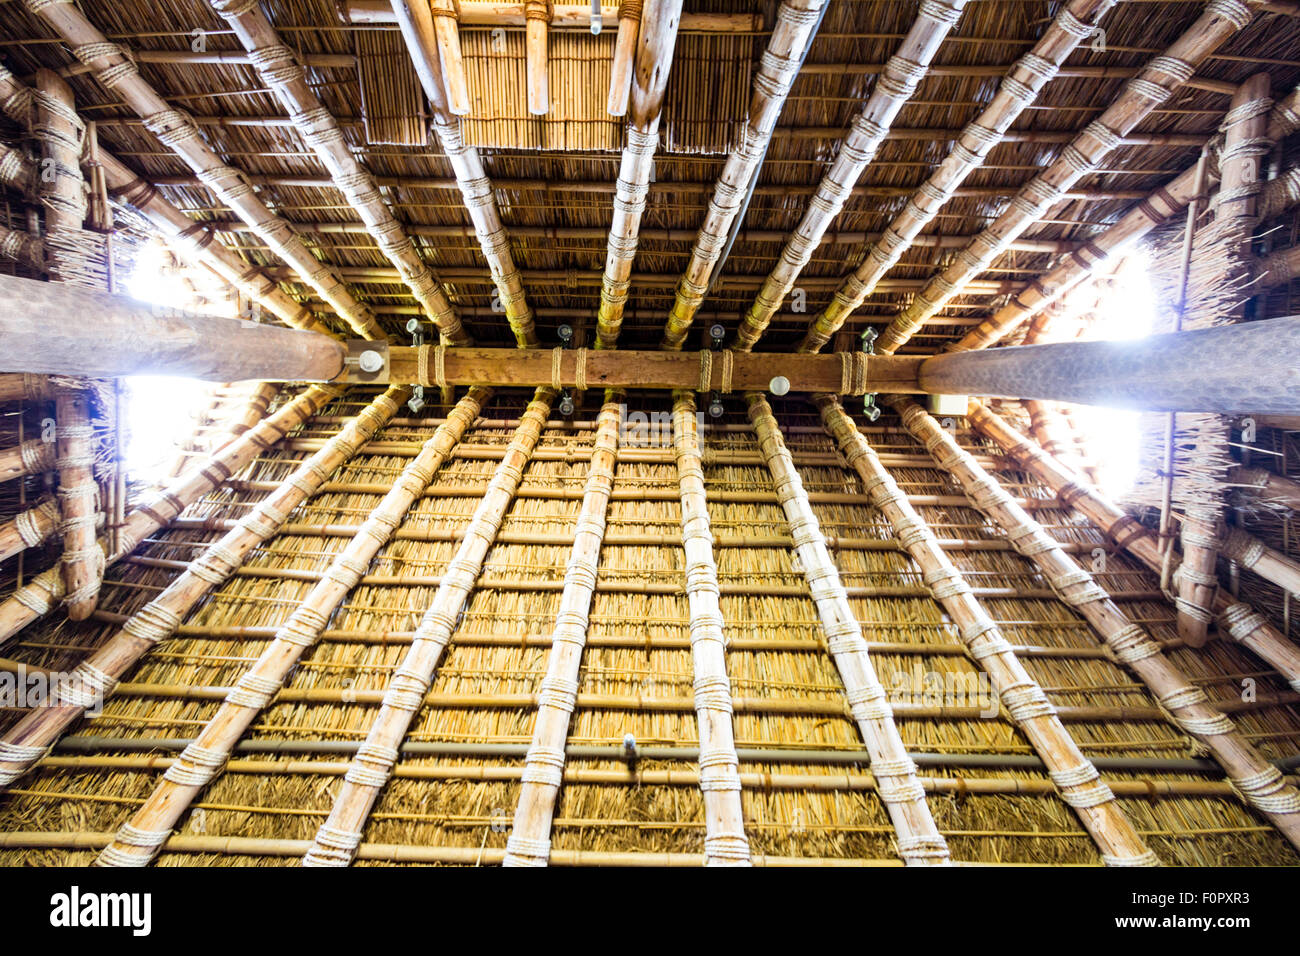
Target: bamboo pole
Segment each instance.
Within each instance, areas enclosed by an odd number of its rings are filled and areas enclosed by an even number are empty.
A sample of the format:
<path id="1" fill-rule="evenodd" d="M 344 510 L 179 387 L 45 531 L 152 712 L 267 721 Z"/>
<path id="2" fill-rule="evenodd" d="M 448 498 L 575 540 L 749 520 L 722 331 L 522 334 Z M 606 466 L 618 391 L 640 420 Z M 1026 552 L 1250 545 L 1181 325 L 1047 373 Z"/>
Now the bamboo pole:
<path id="1" fill-rule="evenodd" d="M 525 3 L 481 2 L 474 0 L 460 0 L 456 16 L 460 25 L 473 27 L 494 26 L 516 29 L 526 27 Z M 763 31 L 762 14 L 740 13 L 687 13 L 683 15 L 684 29 L 696 33 L 716 33 L 727 34 Z M 370 24 L 391 23 L 397 20 L 387 0 L 344 0 L 340 7 L 340 14 L 345 22 Z M 592 23 L 592 9 L 591 4 L 554 3 L 549 5 L 548 22 L 551 29 L 589 31 Z M 628 2 L 600 4 L 600 21 L 602 28 L 618 26 Z"/>
<path id="2" fill-rule="evenodd" d="M 718 602 L 720 594 L 706 496 L 694 394 L 683 391 L 674 393 L 673 423 L 674 447 L 681 500 L 681 528 L 690 619 L 689 627 L 694 681 L 694 698 L 698 729 L 700 781 L 706 822 L 705 865 L 750 866 L 750 849 L 745 829 L 732 718 L 733 701 L 725 656 L 724 619 Z"/>
<path id="3" fill-rule="evenodd" d="M 1201 16 L 1161 54 L 1148 61 L 1141 72 L 1096 120 L 1083 129 L 1053 163 L 1026 184 L 1003 213 L 978 236 L 897 315 L 875 344 L 878 351 L 892 354 L 991 263 L 1009 241 L 1022 233 L 1061 200 L 1062 194 L 1097 166 L 1141 120 L 1174 92 L 1216 48 L 1250 23 L 1259 5 L 1253 0 L 1209 0 Z"/>
<path id="4" fill-rule="evenodd" d="M 1090 574 L 1063 552 L 1028 513 L 1016 506 L 994 478 L 982 469 L 922 408 L 906 398 L 894 402 L 909 430 L 926 446 L 942 469 L 956 477 L 975 506 L 998 524 L 1022 553 L 1037 566 L 1066 604 L 1075 609 L 1115 653 L 1117 659 L 1148 687 L 1175 727 L 1205 745 L 1249 804 L 1267 817 L 1293 845 L 1300 849 L 1300 793 L 1285 783 L 1279 771 L 1239 734 L 1228 717 L 1210 703 L 1204 692 L 1190 683 L 1186 675 L 1169 660 L 1141 626 L 1133 624 Z"/>
<path id="5" fill-rule="evenodd" d="M 1221 537 L 1219 551 L 1227 558 L 1295 596 L 1300 597 L 1300 562 L 1279 551 L 1268 546 L 1258 538 L 1239 528 L 1230 527 L 1225 529 Z"/>
<path id="6" fill-rule="evenodd" d="M 607 101 L 607 113 L 616 116 L 624 116 L 628 108 L 632 79 L 634 55 L 642 12 L 642 0 L 622 0 L 618 6 L 617 34 L 611 67 L 609 95 Z"/>
<path id="7" fill-rule="evenodd" d="M 571 718 L 578 694 L 580 668 L 587 637 L 589 611 L 596 581 L 598 560 L 604 534 L 619 437 L 620 405 L 616 394 L 608 394 L 598 418 L 595 448 L 569 557 L 545 676 L 539 688 L 537 714 L 524 768 L 511 831 L 503 861 L 504 866 L 546 866 L 550 853 L 550 837 L 555 804 L 564 778 L 565 748 Z"/>
<path id="8" fill-rule="evenodd" d="M 492 186 L 476 149 L 465 144 L 456 115 L 450 107 L 442 79 L 442 59 L 428 0 L 392 0 L 392 5 L 413 63 L 430 104 L 433 128 L 451 166 L 498 295 L 500 305 L 520 348 L 534 348 L 538 343 L 532 311 L 527 302 L 520 272 L 514 262 L 507 232 L 501 221 Z"/>
<path id="9" fill-rule="evenodd" d="M 638 241 L 638 234 L 653 171 L 665 90 L 672 64 L 683 0 L 644 0 L 645 5 L 636 46 L 635 67 L 631 90 L 631 104 L 615 192 L 597 320 L 597 349 L 608 349 L 615 347 L 621 328 Z"/>
<path id="10" fill-rule="evenodd" d="M 47 497 L 34 507 L 25 510 L 0 526 L 0 560 L 4 560 L 26 549 L 38 546 L 52 536 L 58 528 L 60 512 L 57 500 Z"/>
<path id="11" fill-rule="evenodd" d="M 797 472 L 767 402 L 759 393 L 747 394 L 748 412 L 794 539 L 795 553 L 807 579 L 831 656 L 843 681 L 849 710 L 870 755 L 872 771 L 878 782 L 880 798 L 896 830 L 898 854 L 907 865 L 940 865 L 950 863 L 947 845 L 937 828 L 916 777 L 916 769 L 903 744 L 894 720 L 894 710 L 869 658 L 859 624 L 850 605 Z"/>
<path id="12" fill-rule="evenodd" d="M 20 230 L 0 227 L 0 257 L 13 260 L 27 267 L 40 272 L 47 272 L 45 244 L 42 239 L 33 237 L 30 233 Z"/>
<path id="13" fill-rule="evenodd" d="M 920 4 L 917 18 L 885 70 L 872 86 L 872 93 L 845 136 L 837 154 L 822 179 L 805 215 L 781 252 L 781 256 L 743 318 L 734 338 L 733 348 L 749 352 L 762 335 L 845 202 L 854 184 L 875 156 L 890 125 L 913 94 L 935 53 L 960 16 L 967 0 L 928 0 Z"/>
<path id="14" fill-rule="evenodd" d="M 759 169 L 786 99 L 793 84 L 799 63 L 805 58 L 827 0 L 782 0 L 768 44 L 755 76 L 746 122 L 738 145 L 728 155 L 691 252 L 691 258 L 679 281 L 661 345 L 666 349 L 681 350 L 710 283 L 712 275 L 744 201 L 745 192 L 759 175 Z"/>
<path id="15" fill-rule="evenodd" d="M 361 841 L 364 824 L 395 763 L 400 744 L 421 707 L 442 654 L 453 633 L 456 623 L 541 433 L 556 393 L 547 387 L 538 389 L 511 441 L 507 456 L 498 466 L 472 518 L 468 532 L 448 566 L 448 571 L 419 627 L 410 649 L 394 674 L 381 707 L 326 820 L 305 857 L 304 865 L 346 866 L 351 862 Z"/>
<path id="16" fill-rule="evenodd" d="M 447 96 L 447 107 L 453 115 L 468 115 L 470 111 L 467 81 L 459 39 L 456 7 L 452 0 L 428 0 L 437 43 L 443 83 Z"/>
<path id="17" fill-rule="evenodd" d="M 380 396 L 327 443 L 326 447 L 301 464 L 284 482 L 223 537 L 203 550 L 161 593 L 141 609 L 72 671 L 73 681 L 61 687 L 52 705 L 36 709 L 0 736 L 0 787 L 7 786 L 23 774 L 91 704 L 97 704 L 113 693 L 122 677 L 157 644 L 168 639 L 191 611 L 213 590 L 223 584 L 254 550 L 276 535 L 296 507 L 319 490 L 320 485 L 356 453 L 397 412 L 410 390 L 396 386 Z"/>
<path id="18" fill-rule="evenodd" d="M 550 15 L 547 0 L 523 0 L 526 35 L 525 48 L 528 109 L 533 115 L 545 115 L 549 109 L 548 66 L 548 35 Z"/>
<path id="19" fill-rule="evenodd" d="M 860 477 L 872 502 L 890 522 L 900 542 L 922 571 L 924 580 L 954 623 L 973 660 L 989 675 L 991 683 L 1009 714 L 1044 763 L 1063 800 L 1072 807 L 1098 847 L 1104 863 L 1121 866 L 1158 865 L 1158 857 L 1149 850 L 1115 801 L 1115 796 L 1061 722 L 1040 685 L 1028 673 L 994 621 L 972 593 L 963 576 L 940 547 L 933 532 L 910 505 L 887 470 L 835 398 L 821 396 L 815 400 L 826 427 Z"/>
<path id="20" fill-rule="evenodd" d="M 249 397 L 245 407 L 235 418 L 229 428 L 230 438 L 216 449 L 218 450 L 253 427 L 267 415 L 271 403 L 280 391 L 280 384 L 272 382 L 260 382 L 255 387 Z"/>
<path id="21" fill-rule="evenodd" d="M 27 6 L 53 29 L 111 93 L 120 97 L 145 121 L 146 128 L 188 164 L 213 191 L 313 288 L 363 338 L 384 338 L 370 311 L 353 297 L 333 270 L 314 256 L 287 220 L 273 212 L 247 183 L 245 173 L 229 165 L 206 143 L 193 119 L 185 111 L 174 109 L 139 73 L 138 68 L 71 3 L 52 3 L 27 0 Z"/>
<path id="22" fill-rule="evenodd" d="M 1079 511 L 1113 540 L 1157 574 L 1161 572 L 1164 556 L 1158 537 L 1134 518 L 1107 500 L 1079 476 L 1017 433 L 984 405 L 972 401 L 968 418 L 977 429 L 1003 448 L 1011 458 L 1057 493 L 1063 502 Z M 1295 690 L 1300 691 L 1300 648 L 1288 640 L 1248 605 L 1234 600 L 1220 590 L 1213 606 L 1222 630 L 1272 666 Z"/>
<path id="23" fill-rule="evenodd" d="M 305 71 L 258 5 L 220 0 L 208 0 L 213 9 L 227 21 L 246 50 L 263 81 L 290 111 L 299 133 L 317 155 L 333 181 L 360 216 L 382 253 L 397 267 L 406 285 L 447 343 L 469 345 L 472 339 L 461 323 L 443 289 L 419 255 L 409 237 L 384 200 L 370 171 L 354 156 L 338 123 L 307 81 Z"/>
<path id="24" fill-rule="evenodd" d="M 41 439 L 31 439 L 6 449 L 0 449 L 0 482 L 21 478 L 28 475 L 41 474 L 53 471 L 55 466 L 55 446 L 52 441 L 48 442 Z"/>
<path id="25" fill-rule="evenodd" d="M 1236 467 L 1231 470 L 1229 476 L 1235 486 L 1250 489 L 1253 494 L 1266 503 L 1280 505 L 1294 511 L 1300 510 L 1300 483 L 1283 476 L 1258 468 Z"/>
<path id="26" fill-rule="evenodd" d="M 17 402 L 43 403 L 49 401 L 52 396 L 47 376 L 24 372 L 0 374 L 0 403 Z"/>
<path id="27" fill-rule="evenodd" d="M 37 168 L 30 156 L 19 147 L 0 142 L 0 182 L 25 196 L 34 196 Z"/>
<path id="28" fill-rule="evenodd" d="M 130 514 L 120 532 L 120 550 L 106 556 L 109 565 L 133 551 L 144 538 L 166 525 L 197 499 L 218 487 L 262 452 L 270 450 L 292 429 L 306 421 L 328 401 L 341 393 L 337 387 L 312 386 L 242 436 L 202 462 Z M 50 612 L 64 597 L 62 577 L 56 568 L 39 574 L 0 603 L 0 645 L 8 640 L 28 624 Z M 100 547 L 107 544 L 101 537 Z"/>
<path id="29" fill-rule="evenodd" d="M 201 791 L 219 775 L 226 759 L 254 719 L 283 688 L 303 655 L 318 641 L 327 621 L 346 596 L 357 585 L 367 567 L 412 506 L 491 395 L 487 389 L 475 389 L 461 400 L 367 519 L 363 529 L 333 561 L 320 580 L 286 622 L 276 632 L 274 639 L 224 698 L 219 709 L 158 784 L 154 791 L 96 862 L 106 866 L 143 866 L 152 860 L 178 820 Z"/>
<path id="30" fill-rule="evenodd" d="M 866 250 L 860 265 L 838 288 L 830 304 L 815 318 L 798 348 L 804 352 L 819 352 L 857 308 L 873 293 L 880 279 L 894 267 L 924 227 L 931 222 L 961 183 L 978 168 L 1012 123 L 1029 107 L 1077 46 L 1097 29 L 1097 25 L 1116 0 L 1073 0 L 1062 7 L 1032 49 L 1018 60 L 1007 73 L 993 99 L 963 131 L 951 151 L 912 196 L 881 237 Z"/>

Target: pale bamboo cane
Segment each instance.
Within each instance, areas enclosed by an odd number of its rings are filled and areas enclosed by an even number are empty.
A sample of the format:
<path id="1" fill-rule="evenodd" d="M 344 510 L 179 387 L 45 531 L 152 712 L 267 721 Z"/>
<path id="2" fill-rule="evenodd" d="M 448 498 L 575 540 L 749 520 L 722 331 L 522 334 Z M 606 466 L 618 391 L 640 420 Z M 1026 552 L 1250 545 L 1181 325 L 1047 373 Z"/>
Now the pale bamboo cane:
<path id="1" fill-rule="evenodd" d="M 794 539 L 794 549 L 815 603 L 826 642 L 843 683 L 852 718 L 857 725 L 871 759 L 871 769 L 878 782 L 878 794 L 895 828 L 899 856 L 909 865 L 947 865 L 950 861 L 948 846 L 938 830 L 917 780 L 916 767 L 907 753 L 893 717 L 893 709 L 870 660 L 865 641 L 792 460 L 766 400 L 758 392 L 747 395 L 749 415 Z"/>
<path id="2" fill-rule="evenodd" d="M 1057 542 L 1003 490 L 995 478 L 986 472 L 920 406 L 907 399 L 893 399 L 905 425 L 930 452 L 941 469 L 957 478 L 973 505 L 1001 527 L 1018 550 L 1037 566 L 1063 601 L 1080 614 L 1114 652 L 1117 660 L 1147 686 L 1176 728 L 1204 744 L 1246 802 L 1268 818 L 1292 844 L 1300 850 L 1300 795 L 1234 726 L 1225 714 L 1211 705 L 1204 692 L 1190 683 L 1186 675 L 1165 657 L 1160 647 L 1140 625 L 1134 625 L 1093 577 L 1060 548 Z M 1004 701 L 1014 719 L 1017 709 L 1042 706 L 1027 700 Z"/>
<path id="3" fill-rule="evenodd" d="M 120 533 L 120 548 L 105 559 L 109 565 L 135 549 L 145 537 L 167 524 L 198 498 L 225 483 L 232 475 L 245 467 L 258 453 L 271 450 L 291 430 L 306 421 L 330 400 L 342 392 L 335 386 L 313 386 L 234 442 L 208 458 L 129 515 Z M 50 612 L 63 598 L 64 588 L 58 568 L 41 573 L 0 603 L 0 645 L 31 623 Z M 107 540 L 101 536 L 99 547 L 107 549 Z"/>
<path id="4" fill-rule="evenodd" d="M 550 14 L 548 0 L 524 0 L 526 77 L 528 110 L 533 115 L 545 115 L 549 109 L 548 57 L 548 38 Z"/>
<path id="5" fill-rule="evenodd" d="M 629 103 L 635 49 L 642 11 L 642 0 L 622 0 L 618 6 L 618 29 L 611 68 L 610 87 L 607 102 L 607 113 L 616 116 L 625 116 Z"/>
<path id="6" fill-rule="evenodd" d="M 1250 570 L 1260 577 L 1275 584 L 1296 597 L 1300 597 L 1300 562 L 1281 552 L 1268 546 L 1258 538 L 1239 528 L 1227 528 L 1220 539 L 1220 550 L 1224 557 L 1236 562 L 1240 567 Z"/>
<path id="7" fill-rule="evenodd" d="M 34 507 L 22 512 L 0 526 L 0 560 L 4 560 L 24 550 L 38 546 L 51 537 L 58 528 L 60 513 L 58 503 L 55 499 L 47 497 Z"/>
<path id="8" fill-rule="evenodd" d="M 1065 504 L 1078 510 L 1120 546 L 1124 548 L 1156 574 L 1161 572 L 1164 554 L 1155 534 L 1105 498 L 1078 475 L 1019 434 L 983 404 L 971 401 L 968 418 L 979 431 L 1002 447 L 1013 460 L 1055 491 Z M 1249 605 L 1235 601 L 1220 590 L 1214 609 L 1223 630 L 1274 668 L 1295 690 L 1300 691 L 1300 648 L 1288 640 Z"/>
<path id="9" fill-rule="evenodd" d="M 390 682 L 383 703 L 331 809 L 304 860 L 304 865 L 347 866 L 353 858 L 369 813 L 392 772 L 400 745 L 423 702 L 445 647 L 451 639 L 459 617 L 538 440 L 556 394 L 553 389 L 538 388 L 511 441 L 507 454 L 495 471 L 428 611 L 424 616 L 410 648 Z"/>
<path id="10" fill-rule="evenodd" d="M 636 64 L 631 92 L 631 105 L 614 198 L 597 320 L 597 349 L 615 348 L 621 328 L 638 242 L 638 235 L 654 166 L 665 89 L 671 69 L 683 0 L 646 0 L 636 47 Z"/>
<path id="11" fill-rule="evenodd" d="M 598 559 L 604 536 L 607 506 L 611 495 L 622 408 L 611 391 L 598 417 L 595 445 L 566 572 L 545 676 L 539 689 L 536 718 L 503 866 L 546 866 L 549 857 L 551 827 L 556 798 L 563 780 L 565 748 L 571 716 L 576 704 L 581 660 L 586 641 L 590 605 L 595 588 Z"/>
<path id="12" fill-rule="evenodd" d="M 30 439 L 22 442 L 16 446 L 0 450 L 0 482 L 53 471 L 55 466 L 55 442 L 38 439 Z"/>
<path id="13" fill-rule="evenodd" d="M 363 338 L 384 338 L 370 310 L 356 299 L 335 272 L 312 253 L 288 221 L 271 210 L 254 191 L 243 172 L 225 163 L 204 139 L 190 114 L 172 107 L 140 74 L 136 65 L 71 3 L 24 0 L 27 10 L 46 22 L 111 93 L 121 97 L 144 121 L 147 129 L 185 161 L 211 190 L 242 219 Z M 240 0 L 226 0 L 233 6 Z"/>
<path id="14" fill-rule="evenodd" d="M 778 263 L 764 280 L 753 304 L 748 308 L 735 335 L 732 348 L 749 352 L 768 326 L 850 194 L 854 184 L 873 159 L 895 118 L 925 75 L 931 60 L 961 15 L 967 0 L 922 0 L 914 24 L 873 85 L 871 95 L 846 135 L 836 157 L 825 173 L 798 227 L 784 246 Z"/>
<path id="15" fill-rule="evenodd" d="M 396 413 L 410 393 L 406 386 L 394 386 L 376 399 L 314 455 L 297 468 L 281 485 L 217 542 L 210 545 L 161 592 L 73 670 L 74 679 L 47 707 L 35 709 L 0 736 L 0 787 L 9 785 L 26 771 L 91 704 L 99 704 L 113 692 L 124 674 L 158 643 L 170 637 L 199 602 L 230 577 L 252 551 L 277 534 L 295 508 L 312 495 Z"/>
<path id="16" fill-rule="evenodd" d="M 948 302 L 955 297 L 1003 251 L 1008 243 L 1040 219 L 1080 178 L 1096 169 L 1127 133 L 1193 75 L 1196 68 L 1223 43 L 1250 23 L 1259 5 L 1258 0 L 1209 0 L 1200 18 L 1162 53 L 1148 61 L 1140 73 L 1096 120 L 1083 129 L 1052 164 L 1023 187 L 1002 214 L 958 254 L 940 275 L 933 277 L 907 308 L 901 311 L 876 341 L 877 350 L 891 355 Z"/>
<path id="17" fill-rule="evenodd" d="M 394 217 L 369 170 L 354 156 L 337 121 L 307 82 L 305 71 L 258 5 L 220 0 L 209 0 L 211 7 L 230 24 L 265 83 L 288 108 L 296 129 L 324 164 L 336 186 L 359 215 L 381 251 L 397 268 L 406 285 L 446 342 L 458 345 L 472 345 L 471 337 L 460 322 L 444 290 L 419 255 L 401 223 Z"/>
<path id="18" fill-rule="evenodd" d="M 318 641 L 332 613 L 360 580 L 368 566 L 447 458 L 450 450 L 473 423 L 492 392 L 476 386 L 460 401 L 426 444 L 420 456 L 409 463 L 386 496 L 371 513 L 360 532 L 334 560 L 313 589 L 285 623 L 277 629 L 274 639 L 226 696 L 218 710 L 164 776 L 147 799 L 96 862 L 104 866 L 144 866 L 152 860 L 178 820 L 196 797 L 216 778 L 242 734 L 282 687 L 304 654 Z"/>
<path id="19" fill-rule="evenodd" d="M 849 465 L 857 471 L 873 503 L 889 521 L 904 548 L 922 570 L 925 581 L 954 622 L 971 658 L 986 672 L 1002 701 L 1012 701 L 1019 712 L 1011 717 L 1042 759 L 1062 799 L 1072 807 L 1108 865 L 1127 866 L 1158 865 L 1158 857 L 1150 851 L 1118 805 L 1112 792 L 1053 711 L 1040 685 L 1032 678 L 981 603 L 972 594 L 969 584 L 939 545 L 936 536 L 911 505 L 835 397 L 822 396 L 815 399 L 828 432 L 835 438 Z M 1022 701 L 1034 701 L 1034 707 L 1024 708 Z"/>
<path id="20" fill-rule="evenodd" d="M 804 352 L 818 352 L 874 291 L 878 282 L 891 270 L 923 228 L 934 219 L 957 187 L 975 170 L 1023 111 L 1030 106 L 1077 46 L 1097 30 L 1097 25 L 1116 0 L 1072 0 L 1061 9 L 1033 48 L 1016 62 L 983 112 L 965 128 L 950 153 L 911 198 L 880 238 L 867 249 L 861 265 L 839 286 L 830 304 L 815 319 L 797 350 Z"/>
<path id="21" fill-rule="evenodd" d="M 691 258 L 678 284 L 662 342 L 665 349 L 681 350 L 706 293 L 715 267 L 741 208 L 747 187 L 757 174 L 798 69 L 810 46 L 826 0 L 783 0 L 778 10 L 776 21 L 753 81 L 753 91 L 739 143 L 728 155 L 691 252 Z"/>
<path id="22" fill-rule="evenodd" d="M 724 623 L 719 604 L 719 588 L 708 512 L 694 394 L 688 391 L 674 392 L 674 448 L 681 499 L 681 523 L 687 594 L 690 611 L 690 636 L 694 674 L 694 700 L 698 723 L 700 778 L 706 820 L 705 865 L 750 866 L 750 849 L 745 830 L 732 717 L 733 703 L 726 665 Z"/>

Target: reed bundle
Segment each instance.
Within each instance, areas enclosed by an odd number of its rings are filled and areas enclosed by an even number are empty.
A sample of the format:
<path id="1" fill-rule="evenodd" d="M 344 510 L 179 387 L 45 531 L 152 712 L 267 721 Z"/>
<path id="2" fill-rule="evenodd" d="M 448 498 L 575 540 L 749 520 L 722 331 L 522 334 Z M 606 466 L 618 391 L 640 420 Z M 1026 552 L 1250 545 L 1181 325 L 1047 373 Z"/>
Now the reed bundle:
<path id="1" fill-rule="evenodd" d="M 788 521 L 798 557 L 814 599 L 828 646 L 842 678 L 851 712 L 871 756 L 872 771 L 882 786 L 879 795 L 895 825 L 899 856 L 909 865 L 948 864 L 948 846 L 938 831 L 925 798 L 915 780 L 915 766 L 906 753 L 885 690 L 869 660 L 859 624 L 849 604 L 794 465 L 766 400 L 755 392 L 747 397 L 750 417 Z"/>
<path id="2" fill-rule="evenodd" d="M 98 703 L 112 692 L 125 674 L 160 642 L 166 641 L 200 601 L 213 589 L 219 586 L 241 565 L 249 553 L 277 534 L 289 515 L 375 434 L 400 406 L 401 401 L 410 394 L 406 387 L 394 387 L 385 392 L 342 430 L 328 444 L 287 477 L 280 489 L 267 497 L 220 540 L 209 546 L 160 593 L 72 671 L 81 686 L 73 685 L 59 695 L 57 705 L 38 709 L 0 736 L 0 762 L 10 765 L 0 771 L 0 786 L 12 783 L 80 716 L 90 702 Z"/>
<path id="3" fill-rule="evenodd" d="M 603 540 L 615 463 L 621 407 L 610 393 L 597 419 L 597 436 L 569 558 L 545 676 L 539 688 L 537 712 L 532 739 L 527 752 L 510 835 L 506 845 L 505 866 L 545 866 L 549 858 L 551 825 L 558 793 L 564 781 L 565 743 L 578 694 L 580 665 L 587 638 L 589 612 L 596 581 L 597 563 Z"/>
<path id="4" fill-rule="evenodd" d="M 400 34 L 381 31 L 358 31 L 354 36 L 366 142 L 373 145 L 428 146 L 428 124 L 421 87 L 408 58 Z"/>
<path id="5" fill-rule="evenodd" d="M 962 251 L 899 313 L 879 338 L 876 349 L 891 355 L 989 265 L 1008 241 L 1015 238 L 1041 218 L 1081 177 L 1094 170 L 1133 128 L 1192 75 L 1201 62 L 1253 19 L 1256 10 L 1244 0 L 1210 0 L 1199 18 L 1161 54 L 1147 62 L 1139 76 L 1128 83 L 1122 93 L 1062 151 L 1059 157 L 1021 189 L 1006 210 Z"/>
<path id="6" fill-rule="evenodd" d="M 873 293 L 880 279 L 893 268 L 921 230 L 933 220 L 957 187 L 979 166 L 1021 113 L 1030 106 L 1077 46 L 1097 29 L 1097 25 L 1114 4 L 1112 0 L 1073 0 L 1063 6 L 1030 51 L 1017 60 L 982 113 L 965 127 L 951 151 L 913 195 L 879 240 L 866 249 L 861 265 L 838 287 L 829 305 L 813 320 L 798 350 L 812 353 L 821 350 L 856 309 Z"/>
<path id="7" fill-rule="evenodd" d="M 338 388 L 313 386 L 258 425 L 171 484 L 162 492 L 131 512 L 119 534 L 119 549 L 106 556 L 106 563 L 111 564 L 133 551 L 142 539 L 168 523 L 199 497 L 217 487 L 251 461 L 258 452 L 271 448 L 292 429 L 308 419 L 330 398 L 338 394 Z M 0 603 L 0 643 L 4 643 L 33 621 L 49 613 L 65 594 L 61 573 L 56 570 L 41 573 Z M 98 546 L 104 548 L 107 542 L 101 539 Z"/>
<path id="8" fill-rule="evenodd" d="M 746 312 L 733 342 L 733 348 L 749 352 L 768 326 L 842 207 L 851 189 L 879 149 L 887 131 L 906 102 L 911 98 L 939 47 L 962 14 L 966 0 L 935 0 L 921 4 L 914 24 L 881 75 L 876 80 L 866 104 L 854 120 L 798 228 L 784 246 L 778 264 L 765 279 L 753 303 Z"/>
<path id="9" fill-rule="evenodd" d="M 896 402 L 905 423 L 934 456 L 941 467 L 956 476 L 976 507 L 998 523 L 1021 552 L 1036 563 L 1063 601 L 1085 618 L 1117 656 L 1151 691 L 1176 727 L 1204 744 L 1251 806 L 1268 817 L 1293 846 L 1300 847 L 1300 792 L 1285 783 L 1281 775 L 1236 729 L 1230 719 L 1210 704 L 1203 690 L 1191 684 L 1185 674 L 1164 655 L 1144 629 L 1132 623 L 1086 570 L 1056 548 L 1056 544 L 1028 514 L 1014 504 L 992 476 L 979 467 L 927 413 L 909 399 Z M 1019 707 L 1051 710 L 1046 698 L 1035 701 L 1025 700 Z M 1013 712 L 1017 705 L 1004 701 Z"/>
<path id="10" fill-rule="evenodd" d="M 753 90 L 739 144 L 731 147 L 691 252 L 691 257 L 678 285 L 664 332 L 663 348 L 681 349 L 709 286 L 728 237 L 743 209 L 745 191 L 753 185 L 796 74 L 816 33 L 827 0 L 782 0 L 768 44 L 753 83 Z M 711 95 L 704 101 L 712 118 L 714 108 Z"/>

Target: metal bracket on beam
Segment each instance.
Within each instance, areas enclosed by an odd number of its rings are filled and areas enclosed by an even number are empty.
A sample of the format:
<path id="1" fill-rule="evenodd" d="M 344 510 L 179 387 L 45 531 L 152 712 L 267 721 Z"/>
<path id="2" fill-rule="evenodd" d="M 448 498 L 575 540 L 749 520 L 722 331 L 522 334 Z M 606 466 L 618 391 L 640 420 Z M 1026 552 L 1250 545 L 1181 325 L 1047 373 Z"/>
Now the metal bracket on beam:
<path id="1" fill-rule="evenodd" d="M 342 371 L 335 381 L 354 383 L 387 383 L 389 379 L 389 347 L 387 342 L 358 339 L 346 340 L 346 351 Z"/>

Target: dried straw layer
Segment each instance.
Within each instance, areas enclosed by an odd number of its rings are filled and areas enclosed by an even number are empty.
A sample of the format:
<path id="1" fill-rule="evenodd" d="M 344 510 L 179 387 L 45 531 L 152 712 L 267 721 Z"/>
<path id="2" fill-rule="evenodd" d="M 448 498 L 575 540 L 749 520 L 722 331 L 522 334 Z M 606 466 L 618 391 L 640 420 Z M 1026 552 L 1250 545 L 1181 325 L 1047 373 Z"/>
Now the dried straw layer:
<path id="1" fill-rule="evenodd" d="M 1073 808 L 1099 848 L 1104 863 L 1121 866 L 1157 865 L 1159 859 L 1149 850 L 1117 804 L 1114 795 L 1051 708 L 1024 708 L 1020 701 L 1047 701 L 1046 694 L 1024 667 L 990 615 L 973 595 L 963 575 L 940 547 L 933 532 L 918 515 L 878 457 L 834 397 L 816 399 L 827 431 L 835 438 L 850 466 L 856 469 L 875 506 L 889 520 L 895 534 L 921 570 L 923 580 L 951 617 L 972 659 L 987 672 L 1000 699 L 1044 763 L 1065 802 Z"/>
<path id="2" fill-rule="evenodd" d="M 919 406 L 905 398 L 894 401 L 906 425 L 934 456 L 939 466 L 956 477 L 976 507 L 998 523 L 1021 553 L 1033 560 L 1062 599 L 1084 617 L 1125 665 L 1151 689 L 1175 726 L 1203 743 L 1228 774 L 1231 781 L 1256 810 L 1266 815 L 1292 844 L 1300 849 L 1300 794 L 1236 729 L 1229 718 L 1211 705 L 1203 690 L 1191 684 L 1185 674 L 1165 657 L 1160 647 L 1141 626 L 1130 621 L 1091 574 L 1068 556 L 1030 515 L 1014 503 L 994 478 L 987 473 Z M 1012 712 L 1050 711 L 1052 705 L 1041 695 L 1004 702 Z"/>

